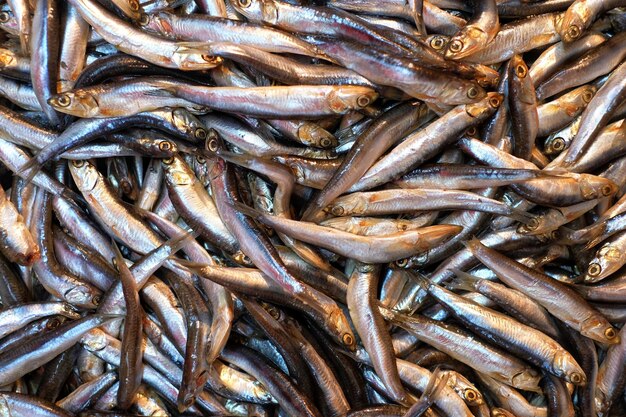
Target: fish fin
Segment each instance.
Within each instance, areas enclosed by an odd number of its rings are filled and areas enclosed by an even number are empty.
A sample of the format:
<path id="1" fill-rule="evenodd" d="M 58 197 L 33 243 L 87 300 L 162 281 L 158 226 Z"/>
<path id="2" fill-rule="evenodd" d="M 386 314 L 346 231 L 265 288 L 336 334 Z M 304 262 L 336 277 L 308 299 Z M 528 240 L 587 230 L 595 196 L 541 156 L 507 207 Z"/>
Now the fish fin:
<path id="1" fill-rule="evenodd" d="M 259 212 L 253 208 L 246 205 L 240 202 L 233 202 L 233 207 L 238 211 L 245 215 L 253 218 L 254 219 L 258 219 L 261 217 L 262 213 Z"/>
<path id="2" fill-rule="evenodd" d="M 429 291 L 430 286 L 433 285 L 427 277 L 422 274 L 418 272 L 416 272 L 408 275 L 419 285 L 424 291 Z"/>
<path id="3" fill-rule="evenodd" d="M 163 86 L 164 87 L 158 87 L 150 91 L 143 93 L 143 95 L 151 97 L 175 98 L 177 98 L 176 91 L 175 89 L 171 87 L 167 87 Z"/>
<path id="4" fill-rule="evenodd" d="M 515 220 L 519 222 L 524 224 L 528 224 L 531 220 L 532 219 L 536 217 L 536 216 L 532 214 L 525 211 L 513 208 L 510 208 L 511 212 L 508 217 L 510 217 Z"/>
<path id="5" fill-rule="evenodd" d="M 455 274 L 457 278 L 451 281 L 447 286 L 448 289 L 453 290 L 475 291 L 474 287 L 474 283 L 480 279 L 479 277 L 476 277 L 466 272 L 460 270 L 456 268 L 450 269 Z"/>
<path id="6" fill-rule="evenodd" d="M 467 241 L 463 241 L 462 243 L 465 247 L 467 249 L 471 251 L 471 249 L 472 247 L 477 245 L 478 244 L 482 244 L 480 240 L 475 236 L 472 237 L 472 238 Z"/>
<path id="7" fill-rule="evenodd" d="M 36 174 L 40 172 L 43 168 L 43 164 L 38 159 L 37 155 L 31 157 L 27 162 L 18 169 L 17 174 L 26 180 L 27 183 L 31 183 Z"/>
<path id="8" fill-rule="evenodd" d="M 437 397 L 447 384 L 450 377 L 450 373 L 444 373 L 438 365 L 433 372 L 431 377 L 429 381 L 420 398 L 420 400 L 424 399 L 427 401 L 433 401 Z"/>

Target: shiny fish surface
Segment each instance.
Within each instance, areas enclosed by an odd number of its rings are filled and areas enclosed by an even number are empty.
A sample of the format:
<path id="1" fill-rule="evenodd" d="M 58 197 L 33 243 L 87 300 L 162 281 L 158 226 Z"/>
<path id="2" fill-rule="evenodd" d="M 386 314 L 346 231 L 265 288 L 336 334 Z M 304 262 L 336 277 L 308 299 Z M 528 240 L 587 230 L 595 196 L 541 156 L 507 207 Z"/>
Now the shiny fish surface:
<path id="1" fill-rule="evenodd" d="M 608 417 L 625 415 L 626 404 L 626 1 L 614 0 L 6 0 L 0 9 L 0 417 L 370 417 Z"/>

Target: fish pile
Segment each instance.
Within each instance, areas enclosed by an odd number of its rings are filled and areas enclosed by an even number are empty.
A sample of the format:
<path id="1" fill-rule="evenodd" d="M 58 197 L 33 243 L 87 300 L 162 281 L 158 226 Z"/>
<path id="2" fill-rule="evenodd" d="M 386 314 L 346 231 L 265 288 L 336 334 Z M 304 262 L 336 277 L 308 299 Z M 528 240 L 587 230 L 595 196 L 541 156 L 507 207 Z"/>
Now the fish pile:
<path id="1" fill-rule="evenodd" d="M 0 7 L 0 417 L 142 416 L 419 417 L 602 417 L 626 415 L 626 58 L 626 0 L 6 0 Z"/>

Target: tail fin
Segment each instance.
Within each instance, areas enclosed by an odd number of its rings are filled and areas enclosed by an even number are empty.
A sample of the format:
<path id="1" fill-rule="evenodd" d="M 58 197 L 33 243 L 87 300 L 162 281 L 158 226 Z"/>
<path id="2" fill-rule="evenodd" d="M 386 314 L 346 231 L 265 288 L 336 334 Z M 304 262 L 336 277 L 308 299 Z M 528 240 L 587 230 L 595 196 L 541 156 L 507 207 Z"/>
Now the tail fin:
<path id="1" fill-rule="evenodd" d="M 451 269 L 455 274 L 457 278 L 455 279 L 447 285 L 447 289 L 454 290 L 475 291 L 474 285 L 480 278 L 467 273 L 458 269 L 455 268 Z"/>
<path id="2" fill-rule="evenodd" d="M 27 184 L 28 183 L 32 182 L 33 178 L 41 171 L 43 167 L 43 163 L 40 162 L 38 158 L 39 154 L 33 156 L 30 160 L 20 167 L 17 173 L 20 176 L 26 179 Z"/>
<path id="3" fill-rule="evenodd" d="M 519 209 L 511 208 L 510 210 L 511 212 L 508 217 L 510 217 L 515 220 L 524 224 L 528 224 L 530 221 L 536 217 L 535 215 Z"/>
<path id="4" fill-rule="evenodd" d="M 240 202 L 234 202 L 233 205 L 235 209 L 245 215 L 253 218 L 259 220 L 262 215 L 263 214 L 259 212 L 253 208 L 246 205 Z"/>

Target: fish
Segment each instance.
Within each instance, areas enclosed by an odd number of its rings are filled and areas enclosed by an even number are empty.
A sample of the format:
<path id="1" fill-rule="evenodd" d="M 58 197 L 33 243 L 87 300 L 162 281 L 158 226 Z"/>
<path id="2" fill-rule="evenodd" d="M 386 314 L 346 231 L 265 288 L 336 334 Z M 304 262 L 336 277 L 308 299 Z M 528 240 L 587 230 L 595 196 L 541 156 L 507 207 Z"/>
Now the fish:
<path id="1" fill-rule="evenodd" d="M 307 417 L 420 416 L 607 416 L 620 413 L 624 384 L 626 276 L 626 103 L 626 2 L 622 0 L 346 0 L 310 1 L 272 0 L 9 0 L 0 6 L 0 391 L 0 415 L 61 417 L 214 415 Z"/>

